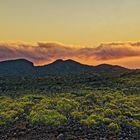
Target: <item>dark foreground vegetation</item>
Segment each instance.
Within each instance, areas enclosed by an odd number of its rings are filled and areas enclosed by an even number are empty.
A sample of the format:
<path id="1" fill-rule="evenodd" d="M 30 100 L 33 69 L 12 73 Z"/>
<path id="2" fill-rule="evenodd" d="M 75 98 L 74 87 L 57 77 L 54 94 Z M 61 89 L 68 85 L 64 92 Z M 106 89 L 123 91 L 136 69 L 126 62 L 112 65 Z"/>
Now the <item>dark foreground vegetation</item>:
<path id="1" fill-rule="evenodd" d="M 114 75 L 110 72 L 107 69 L 106 72 L 101 68 L 99 73 L 88 72 L 84 73 L 69 73 L 37 75 L 9 75 L 1 75 L 0 78 L 0 140 L 140 140 L 140 70 L 132 70 L 121 72 L 116 71 Z M 105 74 L 110 73 L 112 74 Z"/>

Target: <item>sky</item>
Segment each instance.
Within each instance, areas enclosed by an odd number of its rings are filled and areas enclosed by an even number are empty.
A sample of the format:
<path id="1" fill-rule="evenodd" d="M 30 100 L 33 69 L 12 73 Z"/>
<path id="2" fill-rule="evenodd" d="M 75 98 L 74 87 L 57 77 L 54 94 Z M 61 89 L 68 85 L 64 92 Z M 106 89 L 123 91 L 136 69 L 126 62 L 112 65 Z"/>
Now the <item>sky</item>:
<path id="1" fill-rule="evenodd" d="M 92 52 L 102 44 L 107 44 L 103 45 L 112 48 L 111 43 L 117 43 L 117 48 L 120 41 L 124 46 L 122 47 L 132 47 L 130 44 L 139 42 L 140 36 L 140 7 L 140 0 L 0 0 L 0 50 L 3 46 L 2 45 L 7 43 L 10 48 L 8 49 L 15 49 L 15 47 L 21 48 L 22 45 L 29 44 L 35 47 L 39 47 L 38 42 L 44 43 L 45 42 L 49 43 L 56 44 L 60 47 L 64 46 L 75 49 L 76 48 L 80 49 L 83 48 L 93 48 Z M 137 56 L 131 55 L 127 56 L 127 58 L 112 59 L 105 61 L 100 61 L 94 58 L 93 60 L 87 57 L 85 58 L 79 58 L 73 57 L 77 60 L 81 62 L 95 65 L 96 64 L 103 63 L 120 64 L 120 65 L 132 68 L 140 68 L 140 54 L 135 55 Z M 3 56 L 6 56 L 6 59 L 11 58 L 7 56 L 7 52 L 3 52 L 2 56 L 0 56 L 0 61 L 5 59 Z M 34 63 L 37 64 L 42 64 L 51 62 L 47 59 Z M 139 53 L 139 44 L 136 48 L 136 44 L 134 50 L 137 49 Z M 57 58 L 53 56 L 51 60 L 52 61 Z M 17 57 L 27 57 L 22 55 Z M 71 57 L 69 55 L 63 59 Z M 16 44 L 13 48 L 13 42 Z M 119 56 L 118 50 L 116 50 Z M 128 46 L 125 44 L 129 44 Z M 126 48 L 127 52 L 128 48 Z"/>

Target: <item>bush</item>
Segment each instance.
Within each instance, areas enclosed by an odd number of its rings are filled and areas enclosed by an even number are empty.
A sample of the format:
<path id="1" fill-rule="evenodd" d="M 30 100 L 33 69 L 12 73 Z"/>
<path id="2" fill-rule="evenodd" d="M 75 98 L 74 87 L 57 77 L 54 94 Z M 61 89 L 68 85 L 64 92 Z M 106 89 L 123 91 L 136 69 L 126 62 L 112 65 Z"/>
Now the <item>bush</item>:
<path id="1" fill-rule="evenodd" d="M 119 133 L 120 129 L 119 125 L 116 123 L 112 123 L 114 122 L 110 123 L 108 127 L 110 131 L 117 133 Z"/>
<path id="2" fill-rule="evenodd" d="M 113 121 L 109 118 L 103 118 L 103 122 L 102 120 L 103 124 L 108 125 Z"/>
<path id="3" fill-rule="evenodd" d="M 7 111 L 2 111 L 0 112 L 0 118 L 2 119 L 0 120 L 0 124 L 5 124 L 6 122 L 11 122 L 16 120 L 15 118 L 17 118 L 19 115 L 23 111 L 22 109 L 20 111 L 18 110 L 17 112 L 16 110 L 7 110 Z M 21 112 L 20 111 L 21 111 Z"/>
<path id="4" fill-rule="evenodd" d="M 112 112 L 114 111 L 110 109 L 106 109 L 104 112 L 104 116 L 110 118 L 114 117 L 116 115 Z"/>
<path id="5" fill-rule="evenodd" d="M 71 116 L 75 119 L 80 119 L 84 114 L 84 112 L 81 112 L 75 111 L 71 113 Z"/>
<path id="6" fill-rule="evenodd" d="M 82 124 L 88 126 L 96 125 L 96 121 L 94 119 L 90 119 L 88 118 L 86 119 L 81 119 L 80 122 Z"/>
<path id="7" fill-rule="evenodd" d="M 30 114 L 30 119 L 32 123 L 39 123 L 41 122 L 48 125 L 59 125 L 64 122 L 66 121 L 66 117 L 57 112 L 58 111 L 52 110 L 48 110 L 44 109 L 44 110 L 31 111 Z"/>
<path id="8" fill-rule="evenodd" d="M 72 110 L 76 109 L 79 105 L 79 103 L 75 101 L 65 98 L 61 98 L 63 99 L 59 99 L 57 103 L 56 109 L 63 114 L 67 116 L 69 115 L 69 112 L 70 114 Z"/>
<path id="9" fill-rule="evenodd" d="M 138 120 L 133 120 L 131 124 L 134 125 L 132 126 L 138 129 L 140 129 L 140 121 Z"/>
<path id="10" fill-rule="evenodd" d="M 90 126 L 91 125 L 99 124 L 102 120 L 102 118 L 97 115 L 93 114 L 90 115 L 90 116 L 85 119 L 83 119 L 80 121 L 82 124 Z"/>
<path id="11" fill-rule="evenodd" d="M 132 116 L 136 119 L 140 120 L 140 114 L 135 114 Z"/>

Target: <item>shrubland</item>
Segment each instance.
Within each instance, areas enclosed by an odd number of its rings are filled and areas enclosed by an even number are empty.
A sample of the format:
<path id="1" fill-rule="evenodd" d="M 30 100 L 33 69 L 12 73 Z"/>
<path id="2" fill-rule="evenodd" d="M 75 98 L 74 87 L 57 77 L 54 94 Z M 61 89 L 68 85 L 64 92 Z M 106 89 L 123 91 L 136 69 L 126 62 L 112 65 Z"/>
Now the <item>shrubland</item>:
<path id="1" fill-rule="evenodd" d="M 112 92 L 109 91 L 105 93 L 98 91 L 93 91 L 88 93 L 75 95 L 75 93 L 55 94 L 55 96 L 37 95 L 26 95 L 15 98 L 10 97 L 6 96 L 0 96 L 0 127 L 10 124 L 15 124 L 18 122 L 26 122 L 27 125 L 38 126 L 36 125 L 42 124 L 48 126 L 60 127 L 60 126 L 65 128 L 71 120 L 78 123 L 84 128 L 99 128 L 99 129 L 103 127 L 108 133 L 112 133 L 116 136 L 120 136 L 124 129 L 128 129 L 133 132 L 135 129 L 135 133 L 139 136 L 140 126 L 140 95 L 127 95 L 122 92 L 118 91 Z"/>

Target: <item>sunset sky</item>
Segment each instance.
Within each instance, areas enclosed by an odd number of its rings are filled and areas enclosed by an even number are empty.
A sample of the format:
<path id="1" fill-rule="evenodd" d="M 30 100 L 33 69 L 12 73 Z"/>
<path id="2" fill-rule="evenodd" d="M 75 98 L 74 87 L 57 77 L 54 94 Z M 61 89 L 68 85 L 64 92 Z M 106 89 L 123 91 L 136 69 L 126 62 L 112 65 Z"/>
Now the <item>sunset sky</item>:
<path id="1" fill-rule="evenodd" d="M 14 59 L 19 58 L 26 58 L 33 61 L 36 65 L 40 65 L 45 64 L 51 62 L 56 59 L 60 58 L 64 59 L 71 58 L 83 63 L 94 65 L 102 63 L 107 63 L 120 65 L 131 68 L 140 68 L 140 4 L 140 0 L 0 0 L 0 60 Z M 86 51 L 90 49 L 90 47 L 92 52 L 90 56 Z M 42 49 L 40 44 L 44 44 L 44 47 Z M 45 47 L 46 54 L 43 52 Z M 41 52 L 43 53 L 38 53 L 37 51 Z M 113 45 L 110 43 L 114 43 Z M 29 57 L 29 53 L 31 57 Z M 43 49 L 40 51 L 38 50 Z"/>

